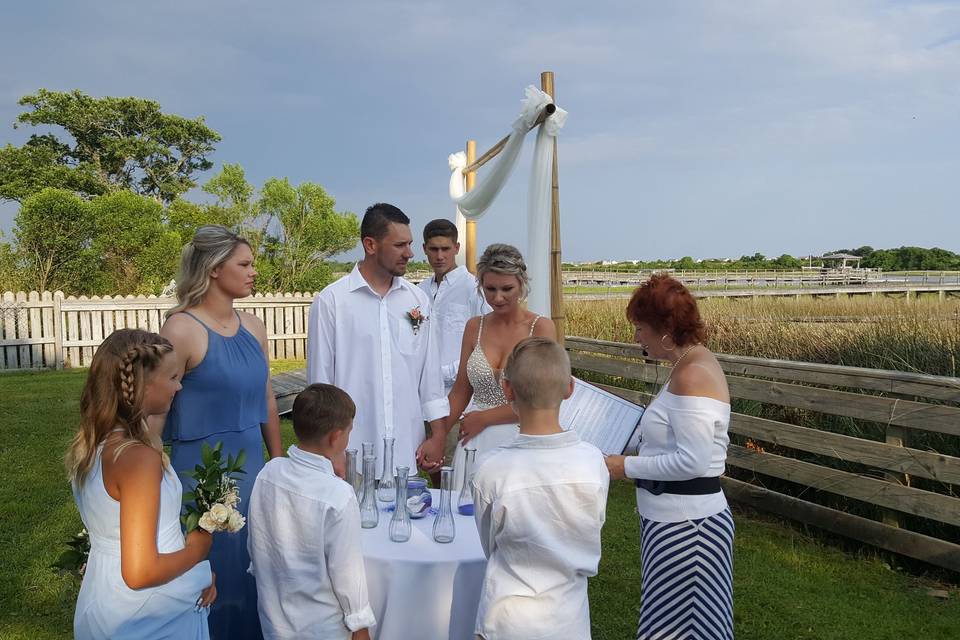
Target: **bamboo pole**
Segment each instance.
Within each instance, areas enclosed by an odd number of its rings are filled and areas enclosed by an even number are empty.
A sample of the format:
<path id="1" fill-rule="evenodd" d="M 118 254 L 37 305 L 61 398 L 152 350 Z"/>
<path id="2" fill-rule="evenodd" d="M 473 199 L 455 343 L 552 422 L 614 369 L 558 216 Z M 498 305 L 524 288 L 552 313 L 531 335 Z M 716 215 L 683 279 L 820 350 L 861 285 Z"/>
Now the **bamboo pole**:
<path id="1" fill-rule="evenodd" d="M 471 273 L 476 274 L 477 267 L 476 226 L 476 220 L 470 219 L 466 219 L 466 266 Z M 468 165 L 474 163 L 476 156 L 476 140 L 468 140 L 466 144 L 466 159 Z M 465 174 L 465 192 L 469 192 L 475 187 L 476 175 L 475 171 L 470 171 Z"/>
<path id="2" fill-rule="evenodd" d="M 565 318 L 563 304 L 562 265 L 560 227 L 558 160 L 557 143 L 554 139 L 552 170 L 551 205 L 551 239 L 550 262 L 551 279 L 550 283 L 551 299 L 551 317 L 555 324 L 559 342 L 563 345 L 565 337 Z M 556 98 L 553 72 L 546 71 L 541 73 L 541 87 L 544 92 L 550 95 L 556 104 Z"/>

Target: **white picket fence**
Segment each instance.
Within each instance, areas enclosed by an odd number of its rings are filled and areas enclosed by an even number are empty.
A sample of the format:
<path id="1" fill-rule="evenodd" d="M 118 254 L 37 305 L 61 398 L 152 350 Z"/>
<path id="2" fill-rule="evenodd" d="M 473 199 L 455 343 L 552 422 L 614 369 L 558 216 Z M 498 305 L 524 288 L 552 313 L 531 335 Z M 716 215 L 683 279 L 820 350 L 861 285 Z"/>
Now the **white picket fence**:
<path id="1" fill-rule="evenodd" d="M 66 296 L 61 292 L 5 292 L 0 303 L 0 370 L 82 367 L 89 366 L 94 353 L 105 337 L 116 329 L 135 327 L 157 332 L 163 322 L 164 312 L 175 304 L 174 298 L 151 296 L 80 297 Z M 288 293 L 258 294 L 236 302 L 236 308 L 256 314 L 265 323 L 268 337 L 270 359 L 305 359 L 306 350 L 307 316 L 315 293 Z"/>

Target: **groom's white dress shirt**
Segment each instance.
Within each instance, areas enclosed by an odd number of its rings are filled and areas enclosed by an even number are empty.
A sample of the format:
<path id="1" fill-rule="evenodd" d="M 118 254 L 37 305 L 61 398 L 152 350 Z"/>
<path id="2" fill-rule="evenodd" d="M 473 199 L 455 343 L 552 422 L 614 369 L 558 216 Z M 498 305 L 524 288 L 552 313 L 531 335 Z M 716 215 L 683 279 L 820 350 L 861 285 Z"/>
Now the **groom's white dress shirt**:
<path id="1" fill-rule="evenodd" d="M 352 631 L 373 626 L 375 621 L 368 599 L 364 561 L 361 550 L 359 510 L 353 488 L 334 475 L 331 461 L 325 457 L 290 446 L 287 457 L 275 458 L 267 463 L 258 475 L 250 498 L 248 548 L 251 560 L 250 569 L 257 583 L 259 613 L 264 637 L 269 640 L 312 638 L 349 639 Z"/>
<path id="2" fill-rule="evenodd" d="M 333 384 L 347 392 L 356 404 L 357 411 L 348 446 L 359 450 L 362 442 L 375 442 L 378 459 L 377 476 L 381 476 L 383 437 L 395 437 L 394 466 L 408 466 L 412 473 L 416 468 L 415 451 L 425 438 L 424 422 L 446 417 L 450 411 L 441 376 L 436 324 L 432 316 L 429 298 L 420 288 L 400 277 L 395 277 L 389 291 L 382 297 L 372 289 L 355 265 L 351 273 L 328 286 L 316 296 L 309 313 L 307 351 L 307 382 Z M 427 318 L 416 331 L 406 314 L 417 308 Z"/>
<path id="3" fill-rule="evenodd" d="M 601 554 L 601 531 L 604 521 L 609 475 L 601 452 L 595 446 L 581 441 L 573 430 L 556 434 L 538 436 L 522 434 L 490 455 L 480 466 L 473 480 L 475 514 L 480 540 L 488 560 L 475 631 L 486 640 L 589 640 L 590 632 L 587 577 L 596 575 Z"/>
<path id="4" fill-rule="evenodd" d="M 451 389 L 458 373 L 464 328 L 467 321 L 472 317 L 483 315 L 492 310 L 478 290 L 476 278 L 465 266 L 461 265 L 447 273 L 438 285 L 434 276 L 424 280 L 418 285 L 430 297 L 438 336 L 441 367 L 441 371 L 447 395 Z"/>

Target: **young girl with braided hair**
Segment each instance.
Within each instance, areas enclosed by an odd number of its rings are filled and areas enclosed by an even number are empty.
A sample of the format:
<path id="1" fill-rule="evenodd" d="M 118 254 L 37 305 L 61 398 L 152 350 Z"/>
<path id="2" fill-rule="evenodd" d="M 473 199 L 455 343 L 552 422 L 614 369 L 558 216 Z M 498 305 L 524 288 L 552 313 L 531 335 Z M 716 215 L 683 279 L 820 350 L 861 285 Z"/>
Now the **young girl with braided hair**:
<path id="1" fill-rule="evenodd" d="M 146 417 L 166 413 L 174 395 L 180 388 L 178 363 L 169 340 L 139 329 L 121 329 L 108 336 L 96 353 L 80 399 L 80 426 L 66 454 L 66 467 L 80 515 L 90 537 L 91 548 L 74 615 L 74 635 L 78 640 L 106 638 L 145 638 L 208 639 L 207 608 L 217 596 L 207 555 L 212 542 L 210 534 L 199 528 L 184 537 L 179 521 L 182 488 L 159 442 L 148 432 Z"/>

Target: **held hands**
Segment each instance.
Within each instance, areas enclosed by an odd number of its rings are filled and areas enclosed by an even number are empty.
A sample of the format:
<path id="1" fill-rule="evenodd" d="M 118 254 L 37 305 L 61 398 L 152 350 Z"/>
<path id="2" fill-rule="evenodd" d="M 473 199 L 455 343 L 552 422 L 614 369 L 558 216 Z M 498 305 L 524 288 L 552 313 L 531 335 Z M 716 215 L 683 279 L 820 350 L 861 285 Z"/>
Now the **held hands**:
<path id="1" fill-rule="evenodd" d="M 617 480 L 625 478 L 625 456 L 619 455 L 610 455 L 605 457 L 605 461 L 611 480 Z"/>
<path id="2" fill-rule="evenodd" d="M 465 446 L 469 441 L 475 437 L 488 426 L 483 418 L 483 411 L 471 411 L 463 415 L 460 422 L 459 439 L 461 444 Z"/>
<path id="3" fill-rule="evenodd" d="M 426 472 L 430 473 L 438 471 L 444 462 L 444 458 L 445 438 L 442 432 L 435 432 L 431 437 L 423 442 L 418 448 L 416 454 L 416 461 L 419 468 Z"/>

